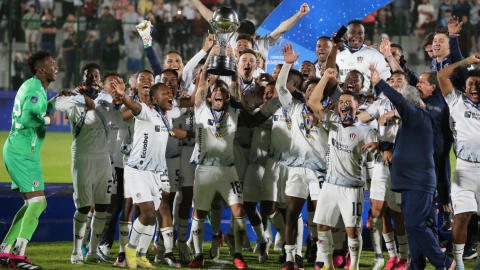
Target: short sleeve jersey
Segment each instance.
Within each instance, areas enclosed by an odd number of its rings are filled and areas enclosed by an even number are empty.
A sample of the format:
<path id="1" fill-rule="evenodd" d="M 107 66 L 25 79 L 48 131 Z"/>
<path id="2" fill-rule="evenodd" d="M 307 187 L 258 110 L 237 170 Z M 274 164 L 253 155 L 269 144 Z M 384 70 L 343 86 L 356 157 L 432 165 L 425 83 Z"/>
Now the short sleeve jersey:
<path id="1" fill-rule="evenodd" d="M 450 110 L 450 126 L 452 130 L 454 138 L 454 151 L 457 158 L 463 159 L 472 162 L 480 162 L 480 142 L 478 139 L 480 135 L 479 133 L 480 129 L 480 111 L 478 105 L 470 101 L 464 92 L 455 89 L 445 98 Z"/>
<path id="2" fill-rule="evenodd" d="M 10 133 L 5 144 L 4 149 L 12 152 L 40 159 L 40 151 L 45 137 L 46 127 L 44 124 L 34 128 L 27 128 L 22 123 L 22 118 L 27 117 L 26 114 L 30 114 L 30 116 L 38 118 L 40 121 L 44 121 L 43 118 L 46 115 L 48 103 L 46 90 L 44 89 L 40 80 L 34 77 L 33 77 L 22 84 L 15 97 L 13 110 L 12 113 L 12 124 Z"/>
<path id="3" fill-rule="evenodd" d="M 357 120 L 353 125 L 345 126 L 341 123 L 341 119 L 339 115 L 331 111 L 325 113 L 322 121 L 324 126 L 329 131 L 328 142 L 328 156 L 327 160 L 328 164 L 326 182 L 338 185 L 354 187 L 364 187 L 365 183 L 365 179 L 362 175 L 362 168 L 368 151 L 362 151 L 361 148 L 368 143 L 377 141 L 375 133 L 365 124 Z"/>
<path id="4" fill-rule="evenodd" d="M 165 156 L 169 134 L 168 128 L 173 126 L 171 120 L 166 114 L 164 119 L 161 115 L 155 108 L 149 108 L 145 103 L 140 103 L 142 110 L 137 116 L 134 116 L 135 122 L 135 132 L 133 136 L 133 145 L 130 156 L 126 165 L 139 170 L 161 172 L 166 170 L 166 160 Z"/>

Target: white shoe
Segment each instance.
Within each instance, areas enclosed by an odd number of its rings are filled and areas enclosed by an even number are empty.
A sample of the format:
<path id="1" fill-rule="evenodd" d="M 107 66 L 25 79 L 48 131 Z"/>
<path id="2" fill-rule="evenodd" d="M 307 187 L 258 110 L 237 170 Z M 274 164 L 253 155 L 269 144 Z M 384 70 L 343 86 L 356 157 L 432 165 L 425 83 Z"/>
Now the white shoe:
<path id="1" fill-rule="evenodd" d="M 114 262 L 114 267 L 124 268 L 127 267 L 125 257 L 125 252 L 122 252 L 121 254 L 120 252 L 117 258 L 115 264 Z"/>
<path id="2" fill-rule="evenodd" d="M 96 253 L 92 253 L 88 252 L 85 258 L 85 262 L 89 262 L 102 263 L 107 262 L 98 252 Z"/>
<path id="3" fill-rule="evenodd" d="M 174 258 L 173 253 L 169 253 L 165 255 L 164 262 L 171 267 L 177 268 L 181 268 L 181 264 Z"/>
<path id="4" fill-rule="evenodd" d="M 382 258 L 375 258 L 373 264 L 370 269 L 373 270 L 381 270 L 385 263 L 385 260 Z"/>
<path id="5" fill-rule="evenodd" d="M 84 264 L 83 257 L 81 254 L 71 254 L 71 263 L 74 264 Z"/>
<path id="6" fill-rule="evenodd" d="M 109 249 L 108 244 L 103 244 L 105 245 L 101 245 L 99 248 L 103 254 L 103 255 L 108 256 L 110 256 L 111 252 L 110 254 L 110 247 Z"/>
<path id="7" fill-rule="evenodd" d="M 212 242 L 210 248 L 210 259 L 216 260 L 219 258 L 220 254 L 220 247 L 221 235 L 213 235 L 212 240 Z"/>
<path id="8" fill-rule="evenodd" d="M 156 248 L 154 262 L 157 263 L 163 263 L 165 258 L 165 250 L 166 252 L 164 245 L 157 244 L 157 250 Z"/>
<path id="9" fill-rule="evenodd" d="M 177 241 L 177 245 L 179 253 L 179 256 L 180 260 L 185 261 L 191 261 L 190 253 L 189 248 L 187 245 L 187 242 Z"/>

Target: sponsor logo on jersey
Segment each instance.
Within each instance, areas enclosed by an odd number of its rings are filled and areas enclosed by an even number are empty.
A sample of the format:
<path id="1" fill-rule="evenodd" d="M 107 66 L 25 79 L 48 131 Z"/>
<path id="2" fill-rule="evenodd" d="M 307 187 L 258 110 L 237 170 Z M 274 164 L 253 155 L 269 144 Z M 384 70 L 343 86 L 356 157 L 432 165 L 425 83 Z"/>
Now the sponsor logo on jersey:
<path id="1" fill-rule="evenodd" d="M 137 193 L 136 195 L 137 199 L 141 199 L 141 193 Z"/>
<path id="2" fill-rule="evenodd" d="M 141 158 L 145 158 L 146 156 L 147 149 L 148 143 L 148 133 L 144 133 L 143 149 L 142 153 Z"/>
<path id="3" fill-rule="evenodd" d="M 357 61 L 358 63 L 362 63 L 364 58 L 360 56 L 358 58 L 357 56 Z"/>
<path id="4" fill-rule="evenodd" d="M 349 135 L 350 140 L 353 140 L 351 141 L 356 140 L 354 139 L 358 136 L 356 134 L 352 133 Z"/>
<path id="5" fill-rule="evenodd" d="M 33 183 L 34 187 L 39 187 L 39 181 L 34 181 Z"/>
<path id="6" fill-rule="evenodd" d="M 336 148 L 342 151 L 352 154 L 353 154 L 355 153 L 351 150 L 348 150 L 348 145 L 345 145 L 337 141 L 333 138 L 332 139 L 332 145 Z"/>
<path id="7" fill-rule="evenodd" d="M 37 103 L 38 102 L 38 98 L 34 96 L 32 96 L 31 101 L 33 103 Z"/>

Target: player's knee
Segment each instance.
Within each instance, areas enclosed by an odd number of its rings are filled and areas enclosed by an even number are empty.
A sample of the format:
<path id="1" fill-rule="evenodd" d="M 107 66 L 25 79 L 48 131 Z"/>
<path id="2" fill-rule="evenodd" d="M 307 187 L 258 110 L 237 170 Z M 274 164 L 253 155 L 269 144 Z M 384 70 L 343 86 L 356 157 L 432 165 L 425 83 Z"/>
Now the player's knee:
<path id="1" fill-rule="evenodd" d="M 154 224 L 156 220 L 156 211 L 152 210 L 148 210 L 143 213 L 142 211 L 142 215 L 144 215 L 144 221 L 148 224 Z"/>
<path id="2" fill-rule="evenodd" d="M 454 224 L 455 227 L 461 227 L 459 228 L 467 227 L 472 215 L 472 213 L 460 213 L 462 214 L 457 214 L 455 215 Z"/>

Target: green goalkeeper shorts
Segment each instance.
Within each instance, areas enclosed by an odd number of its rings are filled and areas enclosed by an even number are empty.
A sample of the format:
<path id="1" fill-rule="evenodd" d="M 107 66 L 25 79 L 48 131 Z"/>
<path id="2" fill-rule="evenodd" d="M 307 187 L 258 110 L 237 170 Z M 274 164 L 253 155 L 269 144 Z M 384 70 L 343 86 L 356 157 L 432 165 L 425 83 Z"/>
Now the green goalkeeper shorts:
<path id="1" fill-rule="evenodd" d="M 4 162 L 8 172 L 12 180 L 12 190 L 18 190 L 23 193 L 38 191 L 44 190 L 44 184 L 43 171 L 41 167 L 40 160 L 27 156 L 19 154 L 4 150 L 3 153 Z"/>

